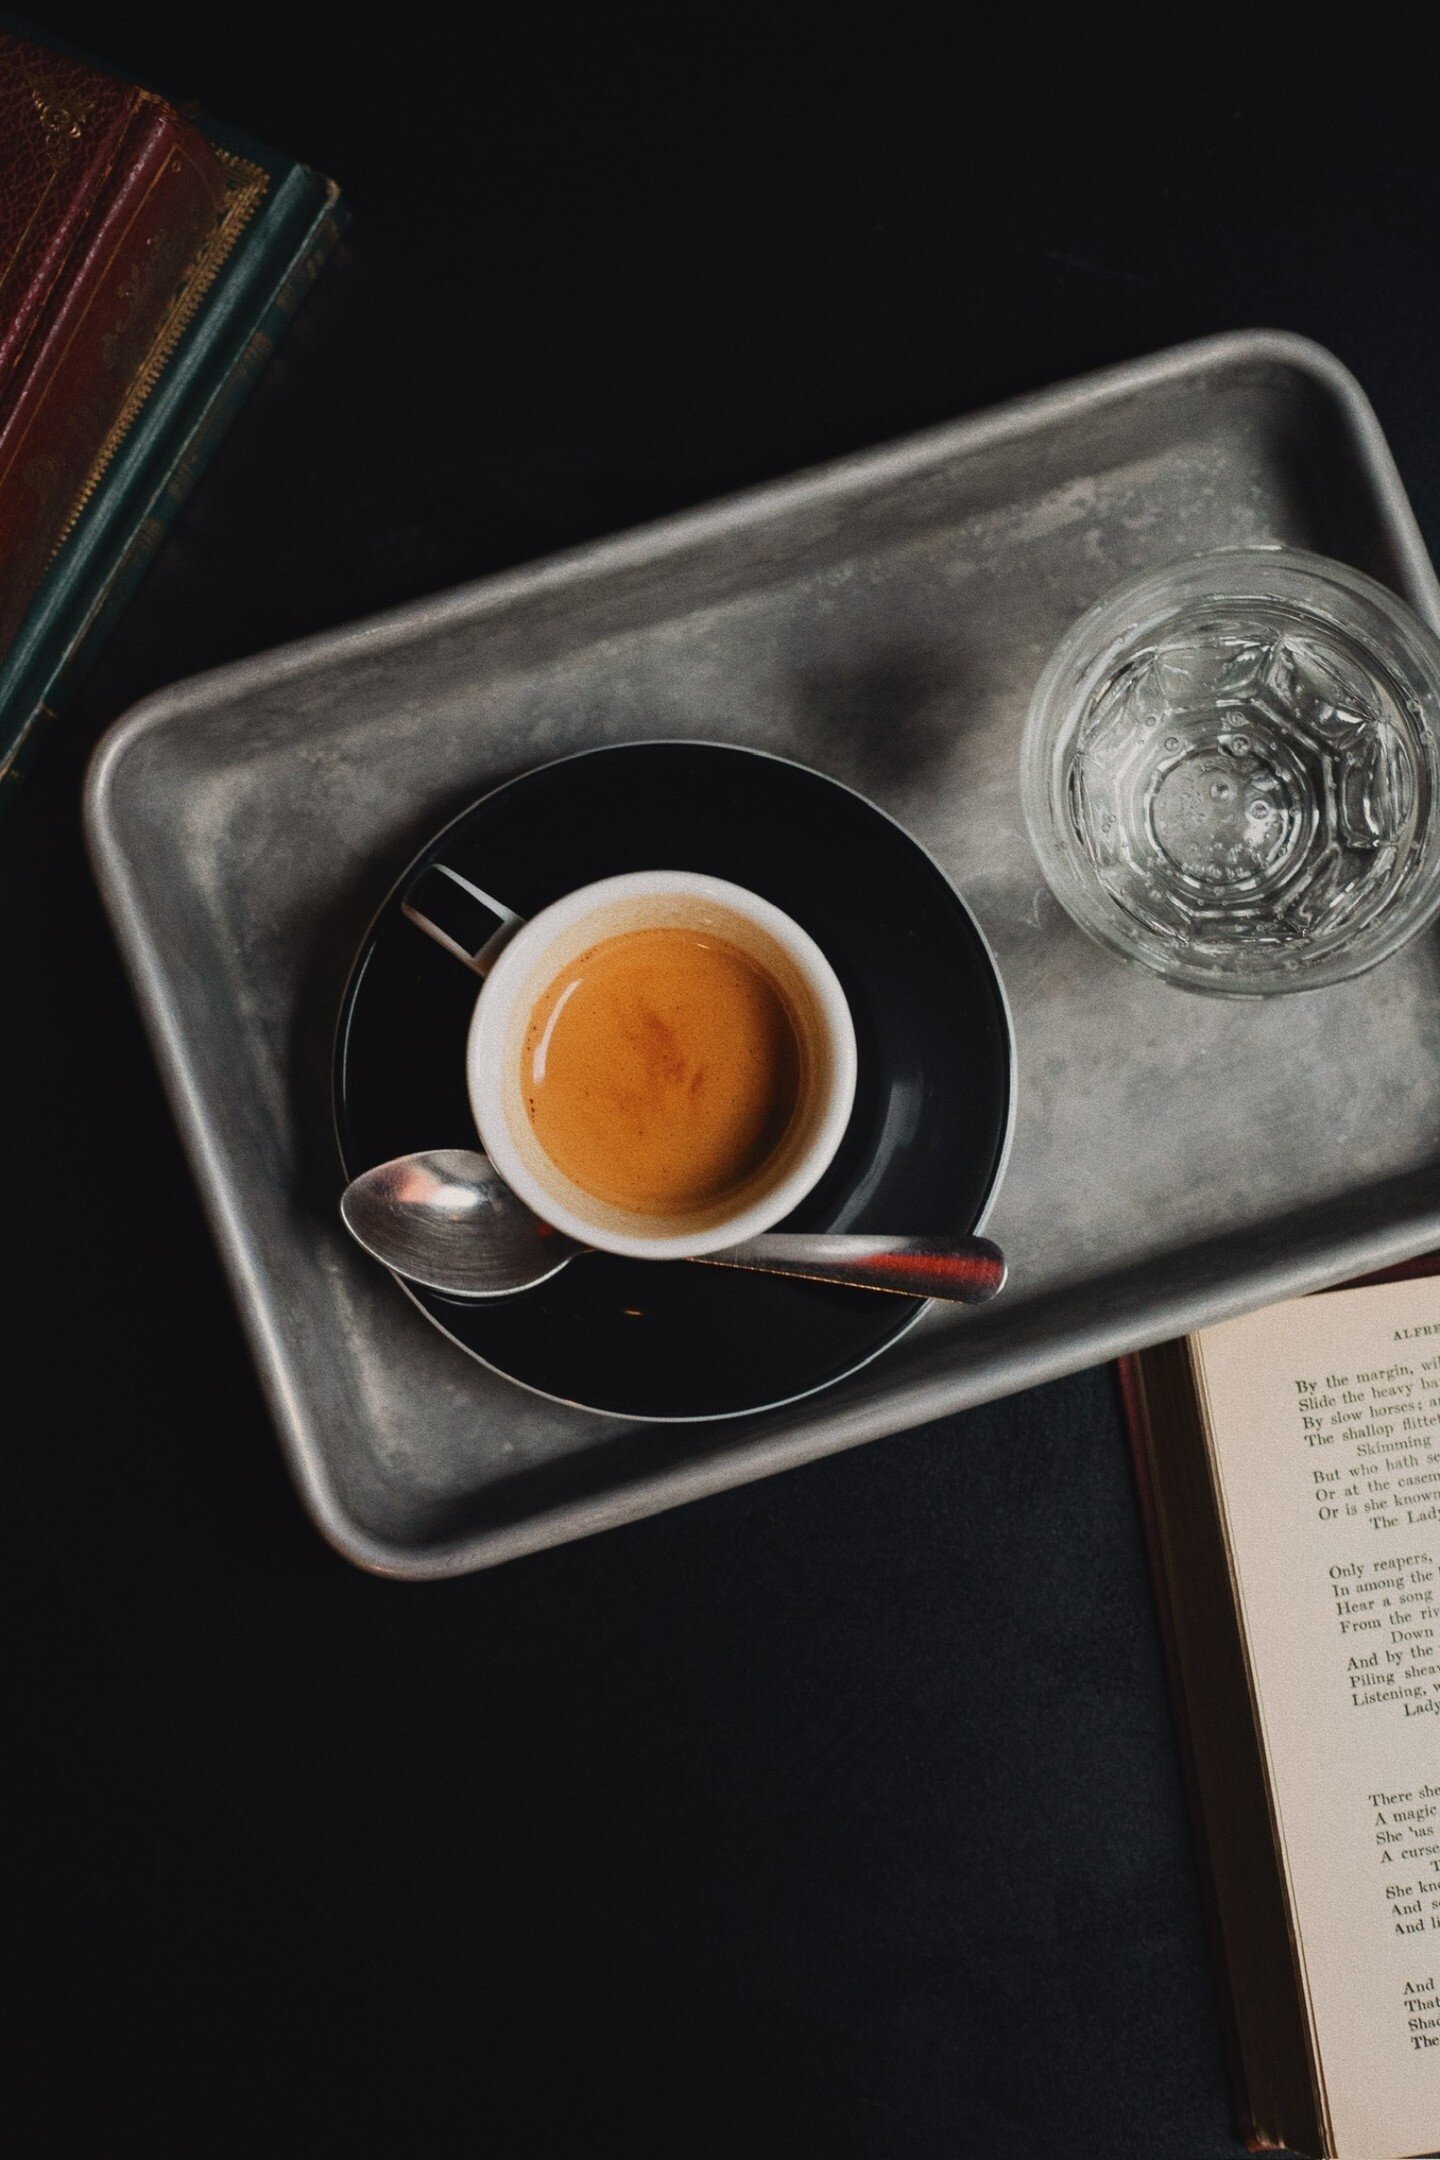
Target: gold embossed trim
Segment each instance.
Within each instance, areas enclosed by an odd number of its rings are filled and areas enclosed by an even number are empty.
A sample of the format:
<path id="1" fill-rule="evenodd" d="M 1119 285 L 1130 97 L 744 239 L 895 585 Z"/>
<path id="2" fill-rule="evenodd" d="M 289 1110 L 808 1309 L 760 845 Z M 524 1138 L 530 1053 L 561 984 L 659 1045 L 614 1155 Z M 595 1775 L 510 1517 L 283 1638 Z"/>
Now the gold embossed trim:
<path id="1" fill-rule="evenodd" d="M 216 146 L 215 153 L 228 173 L 225 201 L 216 224 L 175 293 L 159 325 L 146 358 L 133 381 L 122 408 L 100 448 L 68 512 L 50 559 L 65 543 L 159 379 L 204 298 L 270 186 L 269 176 L 262 168 Z"/>
<path id="2" fill-rule="evenodd" d="M 53 169 L 60 170 L 68 164 L 74 145 L 84 132 L 94 100 L 73 95 L 69 102 L 51 87 L 36 82 L 33 77 L 27 76 L 31 92 L 31 99 L 44 134 L 47 153 Z"/>

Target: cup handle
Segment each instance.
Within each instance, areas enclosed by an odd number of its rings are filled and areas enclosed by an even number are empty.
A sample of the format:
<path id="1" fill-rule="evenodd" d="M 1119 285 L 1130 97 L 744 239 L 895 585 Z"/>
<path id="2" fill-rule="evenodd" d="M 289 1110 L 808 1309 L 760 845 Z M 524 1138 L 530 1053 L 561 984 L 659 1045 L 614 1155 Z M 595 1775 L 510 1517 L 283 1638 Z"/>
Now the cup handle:
<path id="1" fill-rule="evenodd" d="M 524 920 L 466 878 L 441 863 L 432 863 L 421 869 L 411 881 L 401 898 L 401 913 L 420 930 L 475 973 L 483 977 Z"/>

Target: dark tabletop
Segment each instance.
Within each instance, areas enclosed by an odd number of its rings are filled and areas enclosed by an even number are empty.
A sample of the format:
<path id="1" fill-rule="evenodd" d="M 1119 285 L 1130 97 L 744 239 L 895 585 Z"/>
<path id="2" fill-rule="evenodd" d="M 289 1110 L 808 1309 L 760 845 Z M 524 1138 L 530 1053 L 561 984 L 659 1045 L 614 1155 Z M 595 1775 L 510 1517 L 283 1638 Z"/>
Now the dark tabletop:
<path id="1" fill-rule="evenodd" d="M 677 9 L 663 38 L 596 10 L 578 35 L 557 15 L 452 17 L 426 1 L 379 16 L 256 0 L 240 11 L 163 0 L 35 0 L 42 25 L 340 178 L 353 235 L 243 413 L 0 835 L 7 1635 L 23 1698 L 9 1732 L 21 1998 L 2 2107 L 19 2155 L 387 2154 L 823 2160 L 1213 2160 L 1236 2153 L 1198 1888 L 1113 1377 L 1102 1370 L 466 1581 L 415 1589 L 368 1579 L 328 1552 L 293 1497 L 83 858 L 76 810 L 88 747 L 134 699 L 175 677 L 1181 338 L 1256 323 L 1308 331 L 1349 361 L 1373 396 L 1427 528 L 1440 534 L 1440 458 L 1433 430 L 1440 162 L 1415 58 L 1354 10 L 1311 77 L 1252 20 L 1233 40 L 1207 15 L 1188 55 L 1109 51 L 1084 13 L 1058 39 L 1029 10 L 980 39 L 963 13 L 945 45 L 891 17 L 848 39 L 781 11 L 749 32 Z"/>

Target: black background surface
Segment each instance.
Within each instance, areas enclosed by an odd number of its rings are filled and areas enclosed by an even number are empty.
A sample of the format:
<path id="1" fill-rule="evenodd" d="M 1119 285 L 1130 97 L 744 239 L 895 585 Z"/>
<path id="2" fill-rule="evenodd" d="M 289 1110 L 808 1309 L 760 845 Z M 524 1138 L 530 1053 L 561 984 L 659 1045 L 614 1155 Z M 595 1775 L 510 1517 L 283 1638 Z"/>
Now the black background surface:
<path id="1" fill-rule="evenodd" d="M 1437 156 L 1422 70 L 1390 16 L 1352 13 L 1332 35 L 1295 13 L 1271 46 L 1261 18 L 1167 19 L 1165 50 L 1017 10 L 1007 32 L 959 16 L 945 43 L 913 24 L 681 19 L 654 37 L 617 17 L 451 16 L 422 3 L 380 17 L 254 0 L 241 12 L 162 0 L 53 0 L 44 26 L 339 177 L 354 233 L 237 424 L 0 836 L 0 1101 L 5 1125 L 5 1625 L 22 1697 L 9 1729 L 20 2001 L 2 2111 L 14 2153 L 552 2155 L 1214 2160 L 1236 2145 L 1196 1883 L 1112 1377 L 1102 1371 L 471 1580 L 417 1590 L 366 1579 L 326 1551 L 292 1496 L 82 857 L 76 805 L 88 746 L 134 698 L 180 675 L 1180 338 L 1259 322 L 1311 332 L 1356 367 L 1387 427 L 1423 522 L 1440 533 L 1434 389 Z"/>

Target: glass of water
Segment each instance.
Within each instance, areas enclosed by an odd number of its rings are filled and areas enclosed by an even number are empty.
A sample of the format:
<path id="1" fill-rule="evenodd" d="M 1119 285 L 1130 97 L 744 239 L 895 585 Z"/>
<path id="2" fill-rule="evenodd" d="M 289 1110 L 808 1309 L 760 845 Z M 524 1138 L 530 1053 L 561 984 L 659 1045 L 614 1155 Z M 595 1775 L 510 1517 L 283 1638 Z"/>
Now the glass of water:
<path id="1" fill-rule="evenodd" d="M 1074 625 L 1048 662 L 1032 698 L 1022 749 L 1022 797 L 1029 832 L 1051 888 L 1078 923 L 1103 944 L 1188 989 L 1241 998 L 1321 986 L 1369 969 L 1430 922 L 1440 906 L 1440 639 L 1385 587 L 1345 565 L 1294 549 L 1260 546 L 1220 550 L 1146 575 L 1105 597 Z"/>

